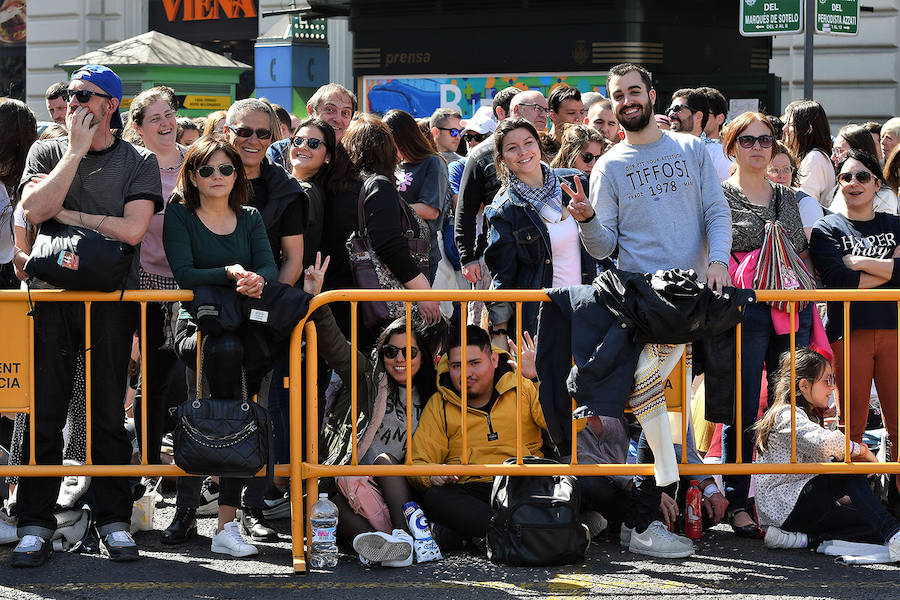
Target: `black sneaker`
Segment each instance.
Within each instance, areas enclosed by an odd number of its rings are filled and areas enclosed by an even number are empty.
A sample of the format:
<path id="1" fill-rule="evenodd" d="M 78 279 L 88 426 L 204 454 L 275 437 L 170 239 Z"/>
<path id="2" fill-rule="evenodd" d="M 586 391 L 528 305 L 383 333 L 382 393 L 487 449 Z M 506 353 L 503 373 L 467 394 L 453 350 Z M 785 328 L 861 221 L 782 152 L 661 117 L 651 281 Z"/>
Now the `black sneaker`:
<path id="1" fill-rule="evenodd" d="M 138 560 L 140 556 L 137 546 L 129 532 L 122 530 L 114 531 L 101 538 L 101 554 L 108 557 L 112 562 L 128 562 Z"/>
<path id="2" fill-rule="evenodd" d="M 278 541 L 278 534 L 268 523 L 261 508 L 242 508 L 241 524 L 248 536 L 254 541 Z"/>
<path id="3" fill-rule="evenodd" d="M 42 565 L 50 559 L 52 551 L 52 544 L 41 537 L 34 535 L 24 535 L 14 550 L 11 555 L 11 567 L 24 568 L 37 567 Z"/>

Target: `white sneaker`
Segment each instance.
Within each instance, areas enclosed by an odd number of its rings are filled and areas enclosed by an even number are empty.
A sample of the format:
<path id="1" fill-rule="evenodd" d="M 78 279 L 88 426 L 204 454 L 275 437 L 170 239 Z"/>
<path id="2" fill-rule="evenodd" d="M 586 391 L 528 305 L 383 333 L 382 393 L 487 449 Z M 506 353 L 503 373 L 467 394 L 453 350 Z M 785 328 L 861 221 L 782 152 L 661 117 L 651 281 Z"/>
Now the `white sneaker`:
<path id="1" fill-rule="evenodd" d="M 580 516 L 581 522 L 588 528 L 590 540 L 594 538 L 605 530 L 608 524 L 606 519 L 599 512 L 593 511 L 583 511 Z"/>
<path id="2" fill-rule="evenodd" d="M 413 549 L 413 540 L 409 534 L 400 530 L 394 530 L 393 535 L 378 531 L 359 534 L 354 539 L 352 545 L 355 551 L 360 555 L 360 559 L 364 564 L 381 563 L 385 566 L 408 566 L 412 563 Z M 399 533 L 406 537 L 401 537 Z"/>
<path id="3" fill-rule="evenodd" d="M 764 546 L 771 549 L 789 549 L 806 548 L 808 545 L 808 536 L 804 533 L 800 533 L 788 532 L 774 526 L 770 526 L 767 530 L 764 539 Z"/>
<path id="4" fill-rule="evenodd" d="M 889 555 L 892 562 L 900 562 L 900 536 L 896 536 L 889 544 Z"/>
<path id="5" fill-rule="evenodd" d="M 18 543 L 19 539 L 16 525 L 11 524 L 1 519 L 0 520 L 0 544 L 7 544 L 15 542 Z"/>
<path id="6" fill-rule="evenodd" d="M 228 554 L 234 557 L 243 557 L 252 556 L 258 554 L 258 549 L 251 544 L 247 543 L 241 535 L 239 526 L 236 520 L 226 524 L 223 530 L 219 532 L 212 538 L 211 549 L 212 552 L 223 554 Z"/>
<path id="7" fill-rule="evenodd" d="M 690 556 L 693 552 L 693 544 L 689 539 L 670 532 L 661 521 L 653 521 L 643 533 L 633 531 L 629 544 L 629 551 L 639 554 L 661 558 L 682 558 Z"/>

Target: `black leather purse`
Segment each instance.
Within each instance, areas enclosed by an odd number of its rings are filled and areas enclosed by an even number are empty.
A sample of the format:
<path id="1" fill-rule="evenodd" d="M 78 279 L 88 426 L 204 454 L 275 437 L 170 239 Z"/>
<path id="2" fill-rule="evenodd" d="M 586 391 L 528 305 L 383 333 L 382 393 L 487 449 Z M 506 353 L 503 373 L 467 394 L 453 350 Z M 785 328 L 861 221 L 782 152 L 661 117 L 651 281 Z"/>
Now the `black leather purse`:
<path id="1" fill-rule="evenodd" d="M 274 474 L 273 434 L 270 417 L 265 408 L 248 399 L 245 373 L 242 368 L 242 399 L 216 399 L 201 396 L 204 341 L 201 345 L 201 356 L 196 397 L 181 404 L 176 411 L 176 424 L 173 434 L 175 464 L 186 472 L 201 475 L 212 475 L 228 477 L 253 477 L 266 465 L 266 477 L 271 479 Z"/>
<path id="2" fill-rule="evenodd" d="M 65 225 L 51 219 L 41 224 L 33 244 L 31 254 L 24 267 L 26 273 L 56 287 L 72 290 L 89 290 L 107 292 L 124 289 L 127 277 L 134 263 L 135 248 L 127 243 L 109 238 L 91 229 L 77 226 Z"/>

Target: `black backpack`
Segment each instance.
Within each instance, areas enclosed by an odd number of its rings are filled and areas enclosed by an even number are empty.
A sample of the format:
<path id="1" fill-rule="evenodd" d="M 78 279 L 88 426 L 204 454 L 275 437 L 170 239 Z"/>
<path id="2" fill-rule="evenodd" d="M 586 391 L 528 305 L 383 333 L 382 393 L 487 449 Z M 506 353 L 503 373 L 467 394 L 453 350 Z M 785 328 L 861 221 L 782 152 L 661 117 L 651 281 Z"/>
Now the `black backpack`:
<path id="1" fill-rule="evenodd" d="M 518 566 L 537 566 L 567 564 L 582 561 L 588 545 L 588 535 L 580 520 L 580 488 L 576 477 L 563 475 L 529 477 L 495 476 L 491 497 L 492 514 L 487 533 L 487 557 L 494 563 Z M 558 464 L 551 460 L 532 456 L 524 457 L 524 464 Z M 516 458 L 509 458 L 503 464 L 515 464 Z"/>

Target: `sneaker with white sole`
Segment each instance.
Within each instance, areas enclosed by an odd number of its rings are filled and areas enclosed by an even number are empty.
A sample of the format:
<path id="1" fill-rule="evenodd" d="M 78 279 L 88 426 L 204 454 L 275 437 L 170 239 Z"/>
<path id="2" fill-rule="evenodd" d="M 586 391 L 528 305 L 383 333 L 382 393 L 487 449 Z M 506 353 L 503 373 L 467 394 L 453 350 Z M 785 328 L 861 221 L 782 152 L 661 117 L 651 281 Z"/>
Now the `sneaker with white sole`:
<path id="1" fill-rule="evenodd" d="M 118 530 L 109 533 L 101 538 L 100 546 L 102 555 L 107 556 L 112 562 L 128 562 L 138 560 L 140 556 L 137 545 L 129 532 L 124 530 Z"/>
<path id="2" fill-rule="evenodd" d="M 662 522 L 657 520 L 652 522 L 643 533 L 633 530 L 628 547 L 630 552 L 660 558 L 682 558 L 690 556 L 694 550 L 692 542 L 688 539 L 670 532 Z"/>
<path id="3" fill-rule="evenodd" d="M 581 523 L 586 526 L 588 530 L 590 539 L 595 538 L 607 528 L 608 522 L 603 515 L 595 511 L 583 511 L 580 516 Z"/>
<path id="4" fill-rule="evenodd" d="M 223 530 L 219 532 L 212 538 L 211 547 L 211 552 L 222 554 L 227 554 L 237 558 L 252 556 L 258 554 L 258 549 L 253 545 L 245 541 L 240 532 L 240 528 L 236 520 L 225 524 Z"/>
<path id="5" fill-rule="evenodd" d="M 364 564 L 407 561 L 406 566 L 411 564 L 413 552 L 413 541 L 410 535 L 404 532 L 406 540 L 394 535 L 401 530 L 394 530 L 394 534 L 388 534 L 378 531 L 359 534 L 354 539 L 352 545 L 354 550 L 360 555 L 361 559 L 365 559 Z"/>
<path id="6" fill-rule="evenodd" d="M 806 548 L 808 545 L 808 536 L 804 533 L 800 533 L 788 532 L 774 526 L 770 526 L 767 530 L 764 539 L 764 546 L 771 549 L 791 549 Z"/>
<path id="7" fill-rule="evenodd" d="M 382 561 L 382 566 L 389 567 L 407 567 L 411 565 L 413 561 L 414 551 L 410 550 L 409 554 L 403 558 L 396 560 L 388 560 Z M 406 531 L 398 529 L 393 529 L 392 536 L 401 543 L 408 543 L 414 548 L 414 541 L 412 536 Z"/>
<path id="8" fill-rule="evenodd" d="M 16 525 L 12 524 L 0 519 L 0 545 L 3 545 L 19 541 Z"/>
<path id="9" fill-rule="evenodd" d="M 291 508 L 289 492 L 284 492 L 282 495 L 274 499 L 264 498 L 265 505 L 262 511 L 264 517 L 268 519 L 277 519 L 290 517 L 291 512 Z"/>
<path id="10" fill-rule="evenodd" d="M 900 535 L 896 535 L 888 544 L 889 548 L 889 554 L 891 562 L 900 562 Z"/>
<path id="11" fill-rule="evenodd" d="M 18 545 L 11 554 L 11 566 L 18 568 L 27 567 L 27 568 L 40 566 L 47 562 L 50 558 L 52 553 L 52 544 L 43 538 L 35 535 L 24 535 Z"/>
<path id="12" fill-rule="evenodd" d="M 196 516 L 214 516 L 218 514 L 219 485 L 210 478 L 206 478 L 203 483 L 200 498 L 199 505 L 196 511 Z"/>

